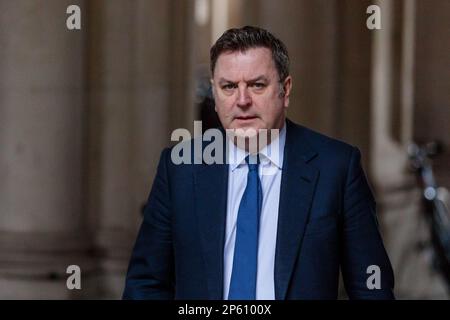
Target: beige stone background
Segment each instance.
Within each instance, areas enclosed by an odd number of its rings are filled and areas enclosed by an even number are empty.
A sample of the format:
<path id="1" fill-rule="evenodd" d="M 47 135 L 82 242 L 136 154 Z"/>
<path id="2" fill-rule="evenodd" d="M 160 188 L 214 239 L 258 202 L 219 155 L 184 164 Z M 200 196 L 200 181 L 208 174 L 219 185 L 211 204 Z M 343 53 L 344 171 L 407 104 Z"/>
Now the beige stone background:
<path id="1" fill-rule="evenodd" d="M 384 240 L 396 274 L 396 296 L 401 299 L 448 299 L 442 279 L 429 268 L 427 252 L 417 250 L 419 241 L 426 236 L 426 226 L 421 218 L 420 193 L 413 175 L 407 169 L 406 147 L 411 140 L 442 139 L 448 151 L 435 161 L 439 184 L 450 187 L 450 0 L 69 0 L 0 0 L 0 299 L 116 299 L 121 297 L 127 264 L 141 219 L 141 209 L 148 195 L 161 149 L 170 143 L 170 133 L 177 127 L 191 128 L 194 120 L 201 117 L 194 93 L 208 67 L 210 45 L 228 27 L 252 24 L 268 28 L 286 43 L 290 51 L 294 89 L 289 114 L 292 119 L 314 129 L 356 145 L 361 149 L 365 168 L 375 192 Z M 66 29 L 66 7 L 76 3 L 81 9 L 82 29 L 75 31 Z M 68 290 L 66 268 L 71 264 L 80 265 L 82 273 L 82 290 Z M 382 30 L 368 30 L 366 9 L 371 3 L 381 6 Z"/>

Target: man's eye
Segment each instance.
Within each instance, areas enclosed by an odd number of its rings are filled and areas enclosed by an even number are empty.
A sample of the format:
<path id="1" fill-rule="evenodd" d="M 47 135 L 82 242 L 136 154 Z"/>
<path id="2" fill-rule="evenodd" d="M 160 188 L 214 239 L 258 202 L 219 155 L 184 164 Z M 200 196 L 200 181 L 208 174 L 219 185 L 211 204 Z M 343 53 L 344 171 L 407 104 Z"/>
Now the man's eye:
<path id="1" fill-rule="evenodd" d="M 233 84 L 227 84 L 223 86 L 222 85 L 222 89 L 226 90 L 230 90 L 235 88 L 236 86 Z"/>
<path id="2" fill-rule="evenodd" d="M 256 83 L 252 84 L 253 87 L 257 89 L 261 89 L 265 87 L 266 85 L 263 83 Z"/>

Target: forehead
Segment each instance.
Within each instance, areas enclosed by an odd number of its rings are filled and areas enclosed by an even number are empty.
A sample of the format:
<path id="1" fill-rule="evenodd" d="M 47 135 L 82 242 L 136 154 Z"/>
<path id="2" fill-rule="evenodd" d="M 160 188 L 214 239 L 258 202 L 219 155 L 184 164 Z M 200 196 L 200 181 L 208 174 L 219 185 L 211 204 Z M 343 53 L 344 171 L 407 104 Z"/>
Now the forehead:
<path id="1" fill-rule="evenodd" d="M 269 78 L 276 74 L 276 70 L 270 49 L 261 47 L 263 48 L 252 48 L 243 52 L 241 51 L 225 52 L 219 55 L 216 64 L 214 74 L 214 78 L 218 78 L 220 77 L 231 80 L 251 78 L 257 76 L 263 75 Z"/>

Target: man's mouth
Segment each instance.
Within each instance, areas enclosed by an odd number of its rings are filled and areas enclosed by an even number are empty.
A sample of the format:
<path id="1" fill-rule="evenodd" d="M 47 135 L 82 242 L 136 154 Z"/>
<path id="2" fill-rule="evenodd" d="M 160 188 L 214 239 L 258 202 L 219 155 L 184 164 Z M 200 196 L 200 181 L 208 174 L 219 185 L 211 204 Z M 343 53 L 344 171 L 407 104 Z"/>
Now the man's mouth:
<path id="1" fill-rule="evenodd" d="M 234 118 L 237 120 L 243 121 L 247 121 L 252 120 L 258 118 L 255 116 L 239 116 Z"/>

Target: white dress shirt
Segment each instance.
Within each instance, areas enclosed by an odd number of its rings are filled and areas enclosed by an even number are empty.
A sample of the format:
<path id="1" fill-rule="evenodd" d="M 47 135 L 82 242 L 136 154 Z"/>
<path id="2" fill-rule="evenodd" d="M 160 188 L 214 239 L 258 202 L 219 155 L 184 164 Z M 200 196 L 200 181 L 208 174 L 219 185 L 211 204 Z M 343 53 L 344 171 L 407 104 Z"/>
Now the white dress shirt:
<path id="1" fill-rule="evenodd" d="M 256 300 L 271 300 L 275 299 L 274 279 L 274 269 L 277 232 L 278 213 L 284 149 L 286 136 L 286 123 L 279 133 L 279 137 L 270 144 L 260 151 L 259 177 L 261 182 L 263 197 L 260 219 L 258 249 L 256 296 Z M 244 162 L 248 152 L 237 147 L 231 142 L 229 148 L 228 161 L 229 165 L 228 182 L 228 189 L 226 222 L 224 256 L 224 278 L 223 295 L 224 299 L 228 299 L 228 295 L 232 271 L 236 232 L 237 219 L 240 202 L 247 184 L 248 165 Z"/>

